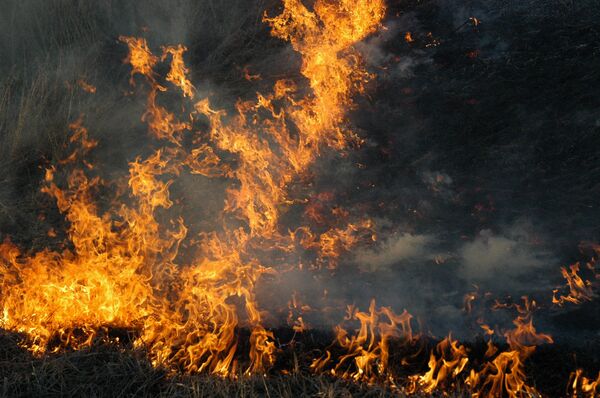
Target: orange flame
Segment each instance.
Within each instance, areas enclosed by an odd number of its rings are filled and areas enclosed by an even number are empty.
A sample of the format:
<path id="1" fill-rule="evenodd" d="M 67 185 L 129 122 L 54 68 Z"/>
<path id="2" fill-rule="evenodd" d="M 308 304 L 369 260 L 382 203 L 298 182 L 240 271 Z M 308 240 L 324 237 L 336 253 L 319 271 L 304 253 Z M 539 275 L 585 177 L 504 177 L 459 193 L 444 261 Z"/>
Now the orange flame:
<path id="1" fill-rule="evenodd" d="M 194 96 L 195 88 L 189 80 L 187 76 L 189 72 L 188 68 L 186 67 L 183 59 L 183 55 L 187 48 L 181 45 L 175 47 L 173 46 L 163 47 L 163 54 L 161 58 L 164 61 L 168 55 L 171 55 L 171 67 L 166 77 L 166 80 L 172 83 L 181 89 L 185 97 L 191 98 Z"/>
<path id="2" fill-rule="evenodd" d="M 78 78 L 77 83 L 81 88 L 83 90 L 88 93 L 93 94 L 95 94 L 97 89 L 96 88 L 95 86 L 87 82 L 83 79 L 79 79 Z"/>
<path id="3" fill-rule="evenodd" d="M 276 82 L 271 93 L 258 95 L 254 101 L 238 101 L 234 115 L 213 108 L 208 97 L 195 101 L 192 114 L 179 118 L 160 103 L 160 94 L 168 90 L 155 70 L 159 62 L 171 61 L 166 80 L 180 89 L 183 97 L 192 100 L 196 93 L 183 58 L 186 49 L 182 46 L 163 47 L 161 57 L 153 54 L 144 38 L 120 37 L 130 50 L 125 62 L 131 65 L 130 85 L 135 86 L 137 74 L 149 85 L 143 120 L 152 136 L 165 145 L 130 163 L 126 189 L 118 187 L 108 209 L 95 203 L 99 191 L 108 187 L 84 156 L 96 146 L 81 121 L 73 125 L 72 143 L 79 148 L 58 164 L 74 166 L 74 171 L 63 173 L 53 167 L 47 169 L 44 191 L 53 198 L 69 224 L 67 250 L 24 253 L 8 241 L 0 245 L 0 304 L 4 310 L 0 326 L 26 334 L 28 347 L 37 354 L 66 347 L 78 348 L 91 344 L 103 327 L 136 328 L 135 346 L 146 349 L 154 365 L 227 376 L 236 370 L 237 328 L 250 328 L 250 354 L 246 373 L 263 373 L 273 364 L 277 350 L 271 333 L 263 325 L 264 316 L 254 294 L 261 275 L 277 271 L 259 261 L 257 251 L 290 250 L 296 243 L 294 233 L 282 232 L 279 221 L 287 206 L 304 201 L 290 198 L 289 186 L 304 177 L 318 155 L 327 148 L 343 150 L 350 141 L 357 141 L 346 120 L 346 111 L 352 107 L 352 95 L 362 92 L 371 75 L 364 69 L 359 54 L 352 46 L 377 29 L 384 13 L 383 0 L 338 1 L 316 0 L 313 13 L 296 0 L 285 0 L 282 15 L 264 20 L 271 25 L 273 35 L 290 41 L 303 58 L 302 72 L 311 88 L 309 93 L 287 79 Z M 183 172 L 227 179 L 231 182 L 220 218 L 223 228 L 194 236 L 196 252 L 189 260 L 180 255 L 180 246 L 188 237 L 188 227 L 181 216 L 162 223 L 167 210 L 175 211 L 169 190 L 174 180 Z M 368 350 L 377 350 L 380 367 L 387 362 L 387 338 L 397 336 L 396 327 L 408 328 L 410 315 L 395 315 L 386 307 L 376 311 L 373 302 L 370 312 L 354 314 L 365 326 L 348 348 L 363 349 L 352 356 L 361 372 L 372 373 Z M 358 243 L 366 233 L 372 239 L 372 223 L 366 219 L 314 233 L 306 225 L 296 228 L 313 237 L 303 242 L 334 266 L 341 252 Z M 193 131 L 193 121 L 201 117 L 210 123 L 207 133 Z M 185 134 L 193 135 L 191 150 L 182 144 Z M 387 337 L 377 339 L 373 333 L 377 330 Z M 223 152 L 236 161 L 220 159 Z M 66 187 L 57 181 L 66 174 Z M 387 316 L 388 322 L 377 320 Z"/>
<path id="4" fill-rule="evenodd" d="M 578 369 L 570 375 L 569 388 L 569 392 L 573 398 L 592 398 L 598 396 L 600 393 L 600 372 L 595 380 L 589 379 L 583 375 L 583 369 Z"/>
<path id="5" fill-rule="evenodd" d="M 561 295 L 557 298 L 556 296 L 558 289 L 554 290 L 552 300 L 553 304 L 561 306 L 568 302 L 574 304 L 580 304 L 586 301 L 591 301 L 595 295 L 592 286 L 592 282 L 588 280 L 583 280 L 579 274 L 580 268 L 580 263 L 571 264 L 568 270 L 566 267 L 561 267 L 561 272 L 564 279 L 566 280 L 569 291 L 567 295 Z"/>
<path id="6" fill-rule="evenodd" d="M 374 300 L 372 300 L 368 312 L 362 312 L 352 306 L 348 306 L 346 321 L 358 321 L 361 327 L 352 334 L 341 324 L 336 327 L 337 343 L 347 353 L 340 357 L 335 365 L 330 371 L 334 375 L 359 381 L 373 381 L 386 375 L 389 358 L 389 343 L 391 339 L 403 339 L 409 341 L 413 340 L 413 335 L 411 323 L 412 316 L 405 311 L 401 314 L 396 314 L 388 307 L 377 308 Z M 311 369 L 317 372 L 323 371 L 331 362 L 331 354 L 328 350 L 324 356 L 312 362 Z"/>
<path id="7" fill-rule="evenodd" d="M 440 387 L 446 390 L 453 390 L 457 387 L 454 383 L 459 375 L 464 371 L 468 361 L 467 349 L 449 336 L 437 344 L 436 350 L 438 357 L 431 351 L 429 362 L 429 371 L 423 375 L 417 376 L 411 376 L 409 379 L 410 385 L 407 390 L 411 394 L 420 391 L 430 394 Z"/>
<path id="8" fill-rule="evenodd" d="M 554 343 L 552 337 L 546 334 L 538 333 L 533 325 L 532 314 L 536 306 L 536 302 L 523 297 L 523 305 L 513 305 L 519 314 L 513 322 L 515 328 L 508 331 L 504 334 L 510 349 L 509 351 L 501 352 L 490 362 L 486 363 L 479 373 L 472 371 L 465 382 L 473 392 L 473 397 L 492 396 L 501 396 L 506 395 L 511 398 L 534 396 L 541 396 L 535 388 L 527 384 L 524 366 L 524 361 L 534 352 L 537 345 Z M 490 343 L 486 355 L 491 356 L 497 351 Z"/>

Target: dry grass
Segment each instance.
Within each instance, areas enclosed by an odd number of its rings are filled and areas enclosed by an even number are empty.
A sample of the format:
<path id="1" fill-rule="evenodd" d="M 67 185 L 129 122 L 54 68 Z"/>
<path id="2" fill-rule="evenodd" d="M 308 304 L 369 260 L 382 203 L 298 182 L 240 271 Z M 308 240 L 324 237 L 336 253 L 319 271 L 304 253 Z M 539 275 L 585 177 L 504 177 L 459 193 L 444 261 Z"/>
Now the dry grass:
<path id="1" fill-rule="evenodd" d="M 382 398 L 403 396 L 384 386 L 358 384 L 322 375 L 314 375 L 298 365 L 287 376 L 275 371 L 265 377 L 260 376 L 246 377 L 240 375 L 235 379 L 226 379 L 204 375 L 182 376 L 170 376 L 162 370 L 153 368 L 142 352 L 122 349 L 113 345 L 100 344 L 89 349 L 38 358 L 33 358 L 24 350 L 17 347 L 17 335 L 0 334 L 0 397 L 167 397 L 188 398 L 211 397 L 274 397 L 294 398 L 299 397 L 359 397 Z M 463 396 L 458 394 L 453 397 Z"/>

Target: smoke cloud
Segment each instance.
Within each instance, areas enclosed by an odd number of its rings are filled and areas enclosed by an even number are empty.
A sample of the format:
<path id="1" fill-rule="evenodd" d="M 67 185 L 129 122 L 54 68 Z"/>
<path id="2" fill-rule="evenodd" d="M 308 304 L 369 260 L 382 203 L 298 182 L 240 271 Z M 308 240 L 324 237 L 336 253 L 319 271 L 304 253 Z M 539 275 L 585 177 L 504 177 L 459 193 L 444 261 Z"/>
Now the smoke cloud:
<path id="1" fill-rule="evenodd" d="M 376 248 L 358 251 L 355 256 L 355 260 L 361 270 L 372 272 L 376 272 L 407 260 L 421 259 L 426 260 L 427 256 L 431 256 L 431 252 L 427 251 L 428 244 L 432 241 L 432 237 L 423 235 L 414 235 L 405 233 L 397 237 L 389 237 Z"/>

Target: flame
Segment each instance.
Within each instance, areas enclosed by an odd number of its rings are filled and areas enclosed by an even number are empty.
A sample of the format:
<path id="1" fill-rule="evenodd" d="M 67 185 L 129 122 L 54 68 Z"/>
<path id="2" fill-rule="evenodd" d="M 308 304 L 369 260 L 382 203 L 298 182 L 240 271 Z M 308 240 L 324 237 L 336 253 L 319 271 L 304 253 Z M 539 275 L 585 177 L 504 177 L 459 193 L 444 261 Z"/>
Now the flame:
<path id="1" fill-rule="evenodd" d="M 286 232 L 280 225 L 281 214 L 292 205 L 306 202 L 305 198 L 291 198 L 290 186 L 303 182 L 316 158 L 325 150 L 344 151 L 350 143 L 360 141 L 345 118 L 348 110 L 353 108 L 353 95 L 363 93 L 372 75 L 367 72 L 354 45 L 377 29 L 384 14 L 383 0 L 334 1 L 317 0 L 311 12 L 299 0 L 285 0 L 281 15 L 265 18 L 274 36 L 287 40 L 302 57 L 302 71 L 310 90 L 291 80 L 278 80 L 270 93 L 258 94 L 254 100 L 238 101 L 232 114 L 214 107 L 209 98 L 199 98 L 184 61 L 185 46 L 163 46 L 161 56 L 153 54 L 145 38 L 120 36 L 130 51 L 125 61 L 131 68 L 129 83 L 137 93 L 146 93 L 146 109 L 141 117 L 151 136 L 162 145 L 129 163 L 129 173 L 123 186 L 102 180 L 98 166 L 85 159 L 98 143 L 90 139 L 81 119 L 71 127 L 73 152 L 61 162 L 47 170 L 44 192 L 53 198 L 69 224 L 63 251 L 24 252 L 8 240 L 0 245 L 0 301 L 3 311 L 0 327 L 26 334 L 25 345 L 37 354 L 69 347 L 77 349 L 91 344 L 103 328 L 119 327 L 136 330 L 133 346 L 145 349 L 154 365 L 190 372 L 207 372 L 224 376 L 234 374 L 237 368 L 238 327 L 250 329 L 250 349 L 246 374 L 265 373 L 274 362 L 277 350 L 272 333 L 263 326 L 265 315 L 256 301 L 256 285 L 264 274 L 277 272 L 276 266 L 260 262 L 260 252 L 289 251 L 300 244 L 334 268 L 340 255 L 364 239 L 375 239 L 371 220 L 346 220 L 347 215 L 315 231 L 305 224 Z M 230 182 L 222 212 L 217 218 L 223 223 L 221 227 L 190 238 L 187 223 L 180 215 L 164 221 L 167 214 L 177 213 L 169 192 L 172 184 L 183 172 L 222 179 Z M 377 310 L 373 302 L 368 313 L 356 312 L 351 315 L 363 324 L 357 336 L 347 341 L 340 334 L 339 341 L 347 347 L 361 374 L 371 374 L 387 366 L 387 339 L 410 333 L 410 315 L 397 315 L 385 307 Z M 189 115 L 178 116 L 161 103 L 161 94 L 169 90 L 156 68 L 169 60 L 171 68 L 164 79 L 179 89 L 184 101 L 193 101 Z M 194 253 L 185 256 L 179 251 L 184 242 L 194 242 Z M 107 207 L 96 200 L 111 189 L 115 191 Z M 194 131 L 195 120 L 208 121 L 208 131 Z M 183 145 L 185 136 L 191 138 L 192 145 Z"/>
<path id="2" fill-rule="evenodd" d="M 429 394 L 440 388 L 447 390 L 453 390 L 458 386 L 454 384 L 456 379 L 464 370 L 469 360 L 466 348 L 448 336 L 439 343 L 436 348 L 437 356 L 432 350 L 428 365 L 430 370 L 423 375 L 412 376 L 408 379 L 410 384 L 407 391 L 412 394 L 421 391 Z"/>
<path id="3" fill-rule="evenodd" d="M 552 300 L 553 304 L 561 306 L 568 302 L 574 304 L 580 304 L 586 301 L 591 301 L 595 295 L 592 285 L 592 282 L 588 280 L 583 280 L 579 274 L 580 268 L 580 263 L 576 263 L 569 266 L 569 270 L 565 267 L 561 267 L 561 272 L 564 279 L 566 280 L 569 291 L 567 295 L 561 295 L 557 298 L 556 296 L 558 289 L 554 290 Z"/>
<path id="4" fill-rule="evenodd" d="M 515 328 L 505 332 L 504 336 L 509 346 L 509 351 L 500 352 L 492 361 L 486 363 L 480 372 L 472 371 L 465 382 L 470 387 L 474 397 L 491 396 L 501 396 L 505 395 L 511 398 L 526 397 L 532 396 L 537 397 L 542 396 L 535 388 L 527 384 L 524 362 L 535 350 L 536 346 L 542 344 L 550 344 L 554 342 L 551 336 L 543 333 L 538 333 L 533 325 L 532 314 L 536 307 L 536 302 L 523 296 L 523 305 L 515 304 L 514 308 L 518 311 L 518 315 L 513 322 Z M 486 356 L 491 357 L 498 351 L 492 344 L 490 339 Z"/>
<path id="5" fill-rule="evenodd" d="M 575 372 L 571 373 L 570 377 L 569 386 L 569 392 L 573 398 L 592 398 L 597 396 L 600 392 L 600 372 L 595 380 L 589 379 L 583 375 L 583 370 L 578 368 Z"/>
<path id="6" fill-rule="evenodd" d="M 184 96 L 190 98 L 194 97 L 195 88 L 188 78 L 189 71 L 184 62 L 183 55 L 187 50 L 186 46 L 179 45 L 177 46 L 171 46 L 163 47 L 163 53 L 160 60 L 164 61 L 169 54 L 172 57 L 170 70 L 166 76 L 166 80 L 172 83 L 181 89 Z"/>
<path id="7" fill-rule="evenodd" d="M 24 251 L 8 240 L 0 245 L 0 327 L 25 334 L 24 345 L 36 355 L 86 347 L 114 327 L 135 330 L 133 346 L 146 351 L 153 365 L 192 373 L 205 372 L 222 376 L 236 376 L 240 328 L 249 329 L 249 351 L 244 374 L 264 374 L 275 362 L 278 350 L 273 333 L 265 327 L 267 315 L 257 301 L 256 286 L 264 275 L 280 273 L 284 266 L 272 263 L 297 249 L 313 253 L 315 267 L 337 268 L 343 255 L 360 243 L 377 240 L 373 221 L 329 204 L 336 197 L 333 192 L 309 193 L 310 198 L 294 195 L 294 186 L 309 181 L 314 161 L 326 151 L 344 151 L 361 141 L 347 120 L 347 112 L 354 107 L 353 96 L 363 93 L 372 78 L 354 45 L 378 29 L 385 12 L 383 0 L 316 0 L 311 11 L 299 0 L 284 0 L 282 14 L 262 18 L 271 28 L 272 35 L 285 40 L 301 55 L 304 83 L 285 79 L 274 82 L 271 92 L 257 94 L 255 99 L 238 100 L 232 112 L 217 108 L 209 98 L 199 98 L 184 59 L 186 48 L 181 45 L 163 46 L 157 57 L 144 38 L 120 36 L 130 51 L 125 61 L 131 68 L 129 82 L 136 94 L 145 95 L 146 108 L 140 117 L 157 147 L 130 162 L 122 183 L 102 180 L 100 166 L 89 162 L 89 155 L 101 143 L 91 138 L 82 117 L 71 124 L 70 154 L 47 169 L 42 191 L 52 198 L 68 223 L 67 237 L 60 250 Z M 541 395 L 526 379 L 525 363 L 539 345 L 553 343 L 552 336 L 537 331 L 533 324 L 534 301 L 524 298 L 522 306 L 497 303 L 496 308 L 513 308 L 518 312 L 511 329 L 502 333 L 509 347 L 504 352 L 492 342 L 496 332 L 481 320 L 477 322 L 488 338 L 484 364 L 469 359 L 469 350 L 449 335 L 430 352 L 427 371 L 409 376 L 407 386 L 397 386 L 390 372 L 390 344 L 394 341 L 413 343 L 417 338 L 410 313 L 398 313 L 372 300 L 366 312 L 348 305 L 346 319 L 336 327 L 336 342 L 310 365 L 312 370 L 359 382 L 385 381 L 405 393 L 416 394 L 466 389 L 475 397 L 506 396 L 514 398 Z M 221 214 L 215 215 L 219 227 L 190 236 L 189 221 L 178 214 L 170 188 L 184 172 L 229 182 Z M 588 301 L 594 297 L 592 282 L 579 276 L 580 264 L 561 269 L 569 292 L 552 299 L 558 305 Z M 572 374 L 568 391 L 575 397 L 597 396 L 600 380 L 587 379 L 579 369 Z M 312 310 L 294 294 L 288 306 L 288 323 L 298 334 L 310 328 L 303 315 Z M 179 115 L 169 109 L 160 99 L 170 89 L 177 89 L 190 112 Z M 282 216 L 294 206 L 303 206 L 301 225 L 283 226 Z M 472 313 L 480 292 L 471 292 L 464 297 L 465 312 Z M 169 70 L 164 78 L 156 71 L 158 64 L 169 63 Z M 244 77 L 250 81 L 260 78 L 244 68 Z M 77 83 L 88 92 L 96 89 L 82 80 Z M 197 121 L 207 122 L 207 130 L 196 131 Z M 47 235 L 56 241 L 59 234 L 51 229 Z M 407 32 L 404 40 L 411 42 L 413 37 Z M 182 253 L 184 243 L 193 248 Z"/>
<path id="8" fill-rule="evenodd" d="M 83 79 L 78 79 L 77 82 L 81 89 L 88 93 L 93 94 L 95 94 L 97 89 L 95 86 L 89 83 Z"/>
<path id="9" fill-rule="evenodd" d="M 260 74 L 251 74 L 248 66 L 245 66 L 242 71 L 244 79 L 248 81 L 260 80 L 261 78 Z"/>
<path id="10" fill-rule="evenodd" d="M 302 63 L 301 72 L 309 81 L 314 95 L 303 99 L 288 114 L 302 134 L 298 143 L 306 148 L 319 146 L 323 144 L 338 149 L 345 148 L 348 139 L 359 140 L 343 123 L 346 111 L 353 107 L 351 96 L 353 92 L 363 92 L 366 82 L 373 77 L 361 67 L 359 54 L 352 48 L 352 44 L 356 43 L 375 31 L 384 15 L 385 9 L 383 1 L 319 0 L 314 3 L 314 12 L 310 12 L 299 0 L 284 0 L 284 11 L 278 17 L 272 18 L 265 16 L 264 20 L 271 25 L 274 36 L 290 41 L 294 49 L 302 55 Z M 300 150 L 293 162 L 298 167 L 306 162 L 306 150 Z"/>
<path id="11" fill-rule="evenodd" d="M 349 331 L 343 323 L 336 327 L 336 343 L 344 350 L 345 354 L 338 358 L 336 364 L 329 370 L 333 375 L 358 381 L 374 381 L 378 378 L 384 378 L 388 369 L 389 355 L 389 342 L 393 339 L 413 340 L 411 321 L 412 317 L 406 310 L 400 314 L 396 314 L 388 307 L 377 308 L 375 300 L 371 300 L 368 312 L 362 312 L 353 306 L 348 306 L 345 322 L 359 321 L 359 328 L 353 332 Z M 316 372 L 322 372 L 332 361 L 332 354 L 328 350 L 324 356 L 313 361 L 311 369 Z"/>
<path id="12" fill-rule="evenodd" d="M 119 39 L 120 40 L 128 45 L 129 52 L 125 62 L 130 64 L 132 68 L 130 75 L 130 84 L 135 87 L 135 82 L 134 77 L 136 74 L 140 74 L 151 80 L 155 83 L 155 75 L 154 68 L 160 59 L 150 52 L 147 41 L 143 38 L 120 36 Z M 166 88 L 161 87 L 161 91 L 165 91 Z"/>
<path id="13" fill-rule="evenodd" d="M 338 259 L 343 253 L 348 251 L 360 241 L 376 241 L 376 235 L 373 229 L 373 222 L 369 219 L 363 219 L 356 223 L 350 223 L 343 227 L 335 227 L 328 230 L 317 236 L 309 228 L 303 227 L 299 228 L 290 234 L 292 240 L 298 240 L 301 246 L 307 249 L 315 250 L 318 254 L 318 264 L 325 264 L 330 268 L 336 268 L 338 264 Z"/>
<path id="14" fill-rule="evenodd" d="M 484 323 L 479 324 L 489 337 L 485 354 L 487 360 L 479 370 L 474 366 L 469 370 L 470 363 L 467 349 L 449 336 L 440 342 L 430 354 L 429 363 L 429 370 L 424 374 L 410 376 L 406 392 L 409 394 L 426 393 L 430 394 L 438 390 L 443 391 L 454 391 L 466 388 L 473 397 L 496 397 L 507 396 L 512 398 L 523 397 L 541 397 L 540 393 L 533 387 L 527 384 L 527 380 L 524 365 L 525 360 L 534 352 L 537 345 L 554 343 L 552 337 L 543 333 L 538 333 L 533 325 L 532 314 L 536 307 L 536 302 L 524 296 L 522 305 L 517 304 L 509 307 L 515 308 L 518 314 L 513 323 L 515 327 L 503 333 L 510 349 L 501 352 L 492 342 L 493 330 Z"/>
<path id="15" fill-rule="evenodd" d="M 301 333 L 310 329 L 310 327 L 303 318 L 302 314 L 310 312 L 312 309 L 309 305 L 303 304 L 299 300 L 297 292 L 294 292 L 291 299 L 288 303 L 288 314 L 287 321 L 289 326 L 297 333 Z"/>

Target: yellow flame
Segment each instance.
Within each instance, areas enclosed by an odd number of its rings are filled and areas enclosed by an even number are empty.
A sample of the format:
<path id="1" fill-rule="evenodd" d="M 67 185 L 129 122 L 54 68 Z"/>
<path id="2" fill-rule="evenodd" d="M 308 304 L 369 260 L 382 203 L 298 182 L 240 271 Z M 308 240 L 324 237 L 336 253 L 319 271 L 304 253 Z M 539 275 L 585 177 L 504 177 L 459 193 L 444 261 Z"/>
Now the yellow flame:
<path id="1" fill-rule="evenodd" d="M 408 341 L 412 341 L 413 335 L 411 322 L 412 316 L 406 311 L 400 314 L 396 314 L 388 307 L 377 308 L 374 300 L 372 300 L 368 312 L 362 312 L 350 305 L 347 311 L 346 322 L 359 321 L 359 329 L 350 332 L 343 323 L 336 327 L 336 342 L 346 353 L 335 359 L 337 361 L 330 370 L 333 375 L 358 381 L 372 381 L 385 376 L 388 369 L 389 355 L 389 344 L 391 339 Z M 323 372 L 332 362 L 332 355 L 328 350 L 324 356 L 313 361 L 311 369 L 316 372 Z"/>
<path id="2" fill-rule="evenodd" d="M 69 223 L 67 248 L 61 251 L 22 252 L 8 240 L 0 246 L 1 327 L 27 334 L 27 346 L 38 354 L 67 347 L 79 348 L 90 344 L 104 326 L 138 329 L 133 345 L 147 350 L 153 365 L 229 376 L 236 369 L 237 328 L 250 328 L 250 354 L 246 373 L 263 373 L 273 364 L 277 350 L 271 333 L 263 325 L 264 316 L 256 300 L 256 285 L 263 274 L 277 271 L 258 261 L 256 251 L 289 250 L 299 243 L 329 260 L 328 266 L 335 266 L 340 253 L 358 243 L 364 236 L 373 237 L 371 221 L 344 222 L 317 233 L 302 225 L 295 228 L 311 238 L 298 243 L 295 233 L 282 230 L 279 221 L 287 206 L 303 201 L 290 198 L 290 185 L 304 177 L 320 152 L 328 148 L 343 150 L 351 140 L 357 141 L 346 120 L 346 112 L 353 107 L 352 96 L 363 91 L 370 77 L 353 45 L 377 29 L 384 13 L 383 0 L 334 1 L 316 0 L 313 13 L 297 1 L 285 1 L 282 15 L 264 20 L 271 25 L 273 35 L 288 40 L 303 58 L 302 73 L 307 79 L 310 91 L 289 80 L 276 81 L 271 93 L 258 94 L 255 100 L 238 102 L 233 115 L 214 108 L 208 98 L 194 99 L 196 92 L 183 59 L 186 49 L 182 45 L 163 47 L 161 57 L 154 55 L 144 38 L 120 37 L 130 50 L 125 62 L 131 66 L 130 85 L 135 86 L 144 81 L 148 87 L 145 113 L 141 117 L 152 136 L 164 144 L 149 155 L 130 162 L 126 187 L 118 186 L 108 209 L 95 203 L 100 191 L 110 186 L 99 177 L 96 167 L 84 158 L 96 145 L 80 121 L 72 126 L 73 153 L 57 164 L 74 168 L 70 173 L 51 166 L 47 171 L 44 191 L 53 198 Z M 227 179 L 231 182 L 221 215 L 223 228 L 195 236 L 196 255 L 184 260 L 180 255 L 180 246 L 188 237 L 188 228 L 181 216 L 164 223 L 163 213 L 174 206 L 169 191 L 174 180 L 183 172 Z M 409 327 L 409 315 L 395 315 L 387 308 L 376 310 L 373 303 L 369 313 L 354 314 L 365 326 L 351 345 L 359 351 L 353 357 L 361 372 L 370 373 L 372 352 L 376 349 L 380 367 L 387 362 L 387 338 L 397 336 L 397 326 Z M 170 67 L 165 79 L 179 89 L 184 99 L 194 101 L 192 113 L 180 118 L 161 104 L 161 94 L 169 89 L 155 69 L 158 64 L 170 60 Z M 193 131 L 194 120 L 208 121 L 208 132 Z M 182 145 L 185 134 L 192 134 L 192 148 Z M 67 184 L 60 184 L 58 176 L 66 175 Z M 387 337 L 375 338 L 376 329 Z M 374 321 L 387 316 L 388 322 Z M 228 153 L 226 162 L 219 154 Z"/>
<path id="3" fill-rule="evenodd" d="M 569 386 L 568 390 L 572 398 L 592 398 L 598 396 L 600 393 L 600 371 L 596 379 L 589 379 L 583 375 L 583 370 L 578 368 L 575 372 L 571 373 L 570 377 Z"/>
<path id="4" fill-rule="evenodd" d="M 561 272 L 564 279 L 566 280 L 569 291 L 567 295 L 561 295 L 557 298 L 556 296 L 558 289 L 554 290 L 552 302 L 557 305 L 561 306 L 566 303 L 579 304 L 586 301 L 591 301 L 595 295 L 592 286 L 592 282 L 588 280 L 584 280 L 579 274 L 580 268 L 580 263 L 571 264 L 568 270 L 566 267 L 561 267 Z"/>

